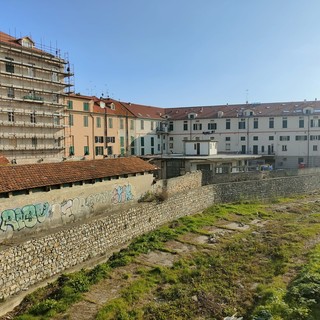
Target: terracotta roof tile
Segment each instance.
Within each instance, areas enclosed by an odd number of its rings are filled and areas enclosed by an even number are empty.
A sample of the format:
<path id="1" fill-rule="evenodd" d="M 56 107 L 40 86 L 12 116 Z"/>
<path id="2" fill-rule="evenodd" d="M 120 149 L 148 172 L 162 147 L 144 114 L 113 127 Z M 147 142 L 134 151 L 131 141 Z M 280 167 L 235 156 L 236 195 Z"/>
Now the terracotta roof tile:
<path id="1" fill-rule="evenodd" d="M 253 116 L 259 117 L 268 116 L 282 116 L 299 115 L 303 114 L 303 109 L 309 107 L 314 109 L 314 114 L 320 114 L 320 101 L 314 101 L 285 102 L 271 103 L 254 103 L 230 105 L 203 106 L 170 108 L 165 109 L 167 115 L 174 120 L 184 120 L 188 119 L 188 114 L 193 112 L 197 114 L 197 119 L 209 119 L 221 117 L 223 118 L 240 117 L 244 116 L 244 110 L 253 110 Z"/>
<path id="2" fill-rule="evenodd" d="M 69 161 L 57 163 L 48 163 L 21 165 L 0 166 L 0 193 L 55 185 L 95 179 L 120 175 L 153 171 L 157 169 L 155 166 L 139 158 L 133 157 L 128 158 L 123 158 L 96 160 L 73 161 Z"/>

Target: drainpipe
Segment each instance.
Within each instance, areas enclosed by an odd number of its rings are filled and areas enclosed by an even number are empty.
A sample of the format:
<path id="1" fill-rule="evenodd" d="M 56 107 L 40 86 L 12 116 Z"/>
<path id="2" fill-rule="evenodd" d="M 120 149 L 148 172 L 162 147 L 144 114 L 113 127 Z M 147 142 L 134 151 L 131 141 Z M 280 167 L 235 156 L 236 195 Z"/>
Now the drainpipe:
<path id="1" fill-rule="evenodd" d="M 95 138 L 94 123 L 94 115 L 93 117 L 92 113 L 90 113 L 90 117 L 92 118 L 92 148 L 93 160 L 95 160 Z"/>

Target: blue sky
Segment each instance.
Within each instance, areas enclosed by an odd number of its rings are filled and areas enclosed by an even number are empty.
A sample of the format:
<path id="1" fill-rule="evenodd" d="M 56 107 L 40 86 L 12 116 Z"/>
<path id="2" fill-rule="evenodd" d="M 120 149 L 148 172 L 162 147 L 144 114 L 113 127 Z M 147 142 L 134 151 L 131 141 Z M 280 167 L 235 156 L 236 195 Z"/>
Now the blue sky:
<path id="1" fill-rule="evenodd" d="M 30 34 L 35 42 L 58 47 L 63 52 L 68 52 L 70 62 L 74 65 L 75 77 L 75 91 L 87 95 L 108 95 L 118 100 L 162 107 L 226 104 L 252 102 L 271 102 L 312 100 L 320 97 L 320 35 L 320 0 L 90 0 L 4 0 L 1 6 L 0 30 L 18 37 Z"/>

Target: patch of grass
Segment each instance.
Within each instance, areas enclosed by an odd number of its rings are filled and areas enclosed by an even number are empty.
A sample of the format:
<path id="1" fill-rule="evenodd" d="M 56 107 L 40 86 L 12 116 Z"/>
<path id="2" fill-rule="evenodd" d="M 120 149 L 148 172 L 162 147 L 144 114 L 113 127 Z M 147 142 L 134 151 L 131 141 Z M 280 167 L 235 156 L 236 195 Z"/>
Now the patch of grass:
<path id="1" fill-rule="evenodd" d="M 305 244 L 319 233 L 320 214 L 316 213 L 318 207 L 314 204 L 304 204 L 301 215 L 297 209 L 289 215 L 285 205 L 293 199 L 280 199 L 275 207 L 279 209 L 273 211 L 269 204 L 243 202 L 236 204 L 215 205 L 198 214 L 181 218 L 136 239 L 126 248 L 114 254 L 106 263 L 89 270 L 70 275 L 63 275 L 52 288 L 49 294 L 37 293 L 29 297 L 29 302 L 35 304 L 21 320 L 35 320 L 46 319 L 58 312 L 62 312 L 72 304 L 82 298 L 83 293 L 90 289 L 91 285 L 108 276 L 112 269 L 130 264 L 140 254 L 145 254 L 155 250 L 167 251 L 165 243 L 171 240 L 178 240 L 181 235 L 191 232 L 203 234 L 203 228 L 207 226 L 223 225 L 228 221 L 248 223 L 254 219 L 269 220 L 263 227 L 252 226 L 249 230 L 222 235 L 214 247 L 198 243 L 197 250 L 180 259 L 171 268 L 158 266 L 153 268 L 141 267 L 135 275 L 138 279 L 133 281 L 130 273 L 124 274 L 124 280 L 129 280 L 128 285 L 121 293 L 120 297 L 109 302 L 100 311 L 97 319 L 200 319 L 220 319 L 236 312 L 240 316 L 257 320 L 298 319 L 318 319 L 320 300 L 311 297 L 311 292 L 320 296 L 320 281 L 317 274 L 319 263 L 318 258 L 311 256 L 308 270 L 301 271 L 305 276 L 298 276 L 287 289 L 288 278 L 293 276 L 297 269 L 297 257 L 302 258 L 306 250 Z"/>

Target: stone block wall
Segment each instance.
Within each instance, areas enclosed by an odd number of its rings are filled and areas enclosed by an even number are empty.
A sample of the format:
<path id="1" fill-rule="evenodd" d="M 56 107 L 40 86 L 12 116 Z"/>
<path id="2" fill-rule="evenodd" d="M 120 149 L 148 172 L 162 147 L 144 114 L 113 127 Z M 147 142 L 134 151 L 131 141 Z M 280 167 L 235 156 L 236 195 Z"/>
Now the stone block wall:
<path id="1" fill-rule="evenodd" d="M 37 283 L 67 270 L 88 260 L 109 254 L 117 247 L 126 243 L 132 239 L 156 228 L 165 223 L 183 216 L 196 213 L 216 203 L 250 199 L 263 199 L 317 191 L 320 187 L 320 174 L 278 178 L 217 184 L 197 187 L 173 194 L 166 200 L 160 203 L 137 203 L 128 209 L 115 212 L 108 212 L 95 220 L 89 220 L 79 225 L 67 225 L 61 230 L 51 234 L 26 241 L 18 245 L 0 250 L 0 298 L 6 298 Z M 196 175 L 187 177 L 187 182 L 191 177 L 195 179 L 200 176 Z"/>
<path id="2" fill-rule="evenodd" d="M 0 299 L 5 298 L 28 288 L 32 285 L 49 278 L 87 260 L 106 254 L 121 245 L 136 237 L 154 229 L 165 223 L 186 215 L 195 213 L 204 209 L 214 203 L 214 193 L 210 187 L 192 189 L 188 192 L 175 195 L 163 202 L 157 204 L 153 203 L 141 203 L 125 211 L 114 212 L 103 218 L 98 219 L 93 222 L 72 227 L 37 239 L 29 240 L 17 246 L 11 247 L 0 252 Z"/>

